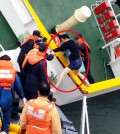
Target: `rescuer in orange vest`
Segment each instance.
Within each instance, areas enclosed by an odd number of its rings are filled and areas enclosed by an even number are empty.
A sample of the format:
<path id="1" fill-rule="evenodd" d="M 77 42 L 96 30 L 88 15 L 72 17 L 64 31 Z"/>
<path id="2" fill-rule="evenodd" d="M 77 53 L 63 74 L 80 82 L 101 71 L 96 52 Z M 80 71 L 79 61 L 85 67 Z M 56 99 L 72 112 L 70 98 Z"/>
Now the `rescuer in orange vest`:
<path id="1" fill-rule="evenodd" d="M 19 78 L 16 74 L 16 72 L 13 67 L 13 63 L 10 60 L 12 59 L 7 55 L 3 55 L 5 56 L 0 57 L 0 105 L 3 117 L 2 115 L 2 131 L 6 131 L 4 132 L 8 133 L 10 123 L 11 109 L 12 102 L 13 98 L 12 94 L 13 90 L 17 93 L 20 99 L 24 99 L 23 100 L 25 104 L 25 100 L 23 92 L 21 83 Z"/>
<path id="2" fill-rule="evenodd" d="M 26 56 L 24 61 L 23 62 L 22 66 L 24 73 L 24 84 L 22 85 L 24 85 L 23 89 L 24 87 L 24 92 L 25 96 L 28 100 L 37 98 L 38 96 L 38 87 L 39 83 L 43 81 L 47 81 L 47 79 L 44 68 L 44 64 L 46 61 L 44 59 L 45 55 L 45 51 L 47 46 L 48 45 L 44 42 L 40 43 L 38 43 L 33 47 L 35 48 L 30 51 L 29 52 Z M 46 52 L 46 59 L 48 60 L 52 60 L 54 58 L 53 54 L 47 54 Z"/>
<path id="3" fill-rule="evenodd" d="M 47 98 L 50 92 L 50 85 L 46 82 L 41 82 L 38 87 L 38 88 L 40 95 L 37 99 L 34 99 L 27 102 L 22 112 L 21 119 L 20 117 L 21 134 L 25 134 L 25 131 L 29 132 L 27 133 L 30 134 L 62 134 L 61 129 L 61 125 L 59 115 L 54 103 L 55 102 L 49 102 L 49 100 Z"/>
<path id="4" fill-rule="evenodd" d="M 39 41 L 39 38 L 43 38 L 42 37 L 39 31 L 38 30 L 34 30 L 36 31 L 33 31 L 33 35 L 31 35 L 27 38 L 25 40 L 21 45 L 21 47 L 20 45 L 21 50 L 18 57 L 17 61 L 20 67 L 20 70 L 22 65 L 22 64 L 26 54 L 32 49 L 33 49 L 33 47 L 35 44 L 38 39 Z"/>
<path id="5" fill-rule="evenodd" d="M 87 73 L 88 82 L 89 80 L 90 84 L 95 83 L 93 76 L 91 75 L 90 64 L 91 63 L 90 60 L 88 64 L 88 55 L 90 59 L 90 50 L 91 52 L 89 45 L 88 44 L 84 39 L 81 34 L 79 34 L 80 38 L 76 36 L 75 39 L 76 43 L 78 48 L 83 62 L 86 70 L 88 69 L 88 75 Z M 88 54 L 86 50 L 86 48 L 88 50 Z"/>

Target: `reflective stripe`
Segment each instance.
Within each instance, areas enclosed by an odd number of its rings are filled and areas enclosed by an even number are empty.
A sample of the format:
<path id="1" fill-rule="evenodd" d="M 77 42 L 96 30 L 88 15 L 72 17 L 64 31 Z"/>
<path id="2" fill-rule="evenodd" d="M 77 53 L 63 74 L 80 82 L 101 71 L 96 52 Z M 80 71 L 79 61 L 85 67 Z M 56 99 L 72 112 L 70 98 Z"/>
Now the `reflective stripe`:
<path id="1" fill-rule="evenodd" d="M 54 106 L 51 104 L 49 104 L 48 107 L 50 109 Z"/>
<path id="2" fill-rule="evenodd" d="M 0 78 L 5 78 L 10 79 L 14 76 L 11 74 L 0 74 Z"/>
<path id="3" fill-rule="evenodd" d="M 33 127 L 41 130 L 46 130 L 50 128 L 42 128 L 32 125 L 31 126 Z"/>
<path id="4" fill-rule="evenodd" d="M 10 70 L 0 70 L 0 73 L 10 73 Z"/>
<path id="5" fill-rule="evenodd" d="M 46 111 L 41 109 L 40 110 L 39 108 L 38 113 L 43 114 L 45 114 Z"/>
<path id="6" fill-rule="evenodd" d="M 28 109 L 32 111 L 34 110 L 34 107 L 29 105 L 28 104 Z"/>

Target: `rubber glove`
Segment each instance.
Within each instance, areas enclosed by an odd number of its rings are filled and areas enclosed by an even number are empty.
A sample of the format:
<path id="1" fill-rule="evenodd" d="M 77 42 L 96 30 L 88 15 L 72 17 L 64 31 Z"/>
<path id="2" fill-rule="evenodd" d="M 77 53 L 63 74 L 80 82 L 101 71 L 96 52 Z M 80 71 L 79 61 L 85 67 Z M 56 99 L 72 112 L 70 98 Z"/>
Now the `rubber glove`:
<path id="1" fill-rule="evenodd" d="M 25 105 L 27 101 L 25 97 L 22 99 L 24 105 Z"/>
<path id="2" fill-rule="evenodd" d="M 50 91 L 51 93 L 55 93 L 56 91 L 56 89 L 55 88 L 51 88 Z"/>

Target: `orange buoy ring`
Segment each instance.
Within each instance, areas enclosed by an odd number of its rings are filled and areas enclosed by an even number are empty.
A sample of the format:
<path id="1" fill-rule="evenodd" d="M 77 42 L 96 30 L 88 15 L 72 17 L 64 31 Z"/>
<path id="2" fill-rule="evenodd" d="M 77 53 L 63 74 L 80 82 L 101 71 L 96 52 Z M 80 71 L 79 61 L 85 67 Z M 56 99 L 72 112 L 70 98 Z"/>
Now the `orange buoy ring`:
<path id="1" fill-rule="evenodd" d="M 60 46 L 60 40 L 58 36 L 55 36 L 54 38 L 54 34 L 50 34 L 51 38 L 52 36 L 55 43 L 59 48 Z"/>

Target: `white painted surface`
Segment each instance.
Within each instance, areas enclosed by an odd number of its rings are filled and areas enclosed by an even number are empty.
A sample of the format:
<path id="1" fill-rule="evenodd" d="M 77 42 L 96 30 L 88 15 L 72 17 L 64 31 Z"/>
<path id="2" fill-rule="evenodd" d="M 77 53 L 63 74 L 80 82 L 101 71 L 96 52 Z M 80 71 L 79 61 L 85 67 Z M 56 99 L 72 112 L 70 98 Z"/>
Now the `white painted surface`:
<path id="1" fill-rule="evenodd" d="M 12 4 L 17 13 L 21 20 L 24 25 L 28 23 L 32 20 L 32 18 L 29 12 L 23 2 L 23 0 L 10 0 L 10 1 Z"/>
<path id="2" fill-rule="evenodd" d="M 33 31 L 37 29 L 38 29 L 35 22 L 34 21 L 28 12 L 27 8 L 24 5 L 22 0 L 1 0 L 0 3 L 0 10 L 10 26 L 13 31 L 17 37 L 18 37 L 26 32 L 29 32 L 27 33 L 32 34 Z"/>
<path id="3" fill-rule="evenodd" d="M 109 62 L 109 66 L 110 65 L 112 70 L 115 77 L 120 77 L 120 57 L 117 58 L 113 61 Z"/>

